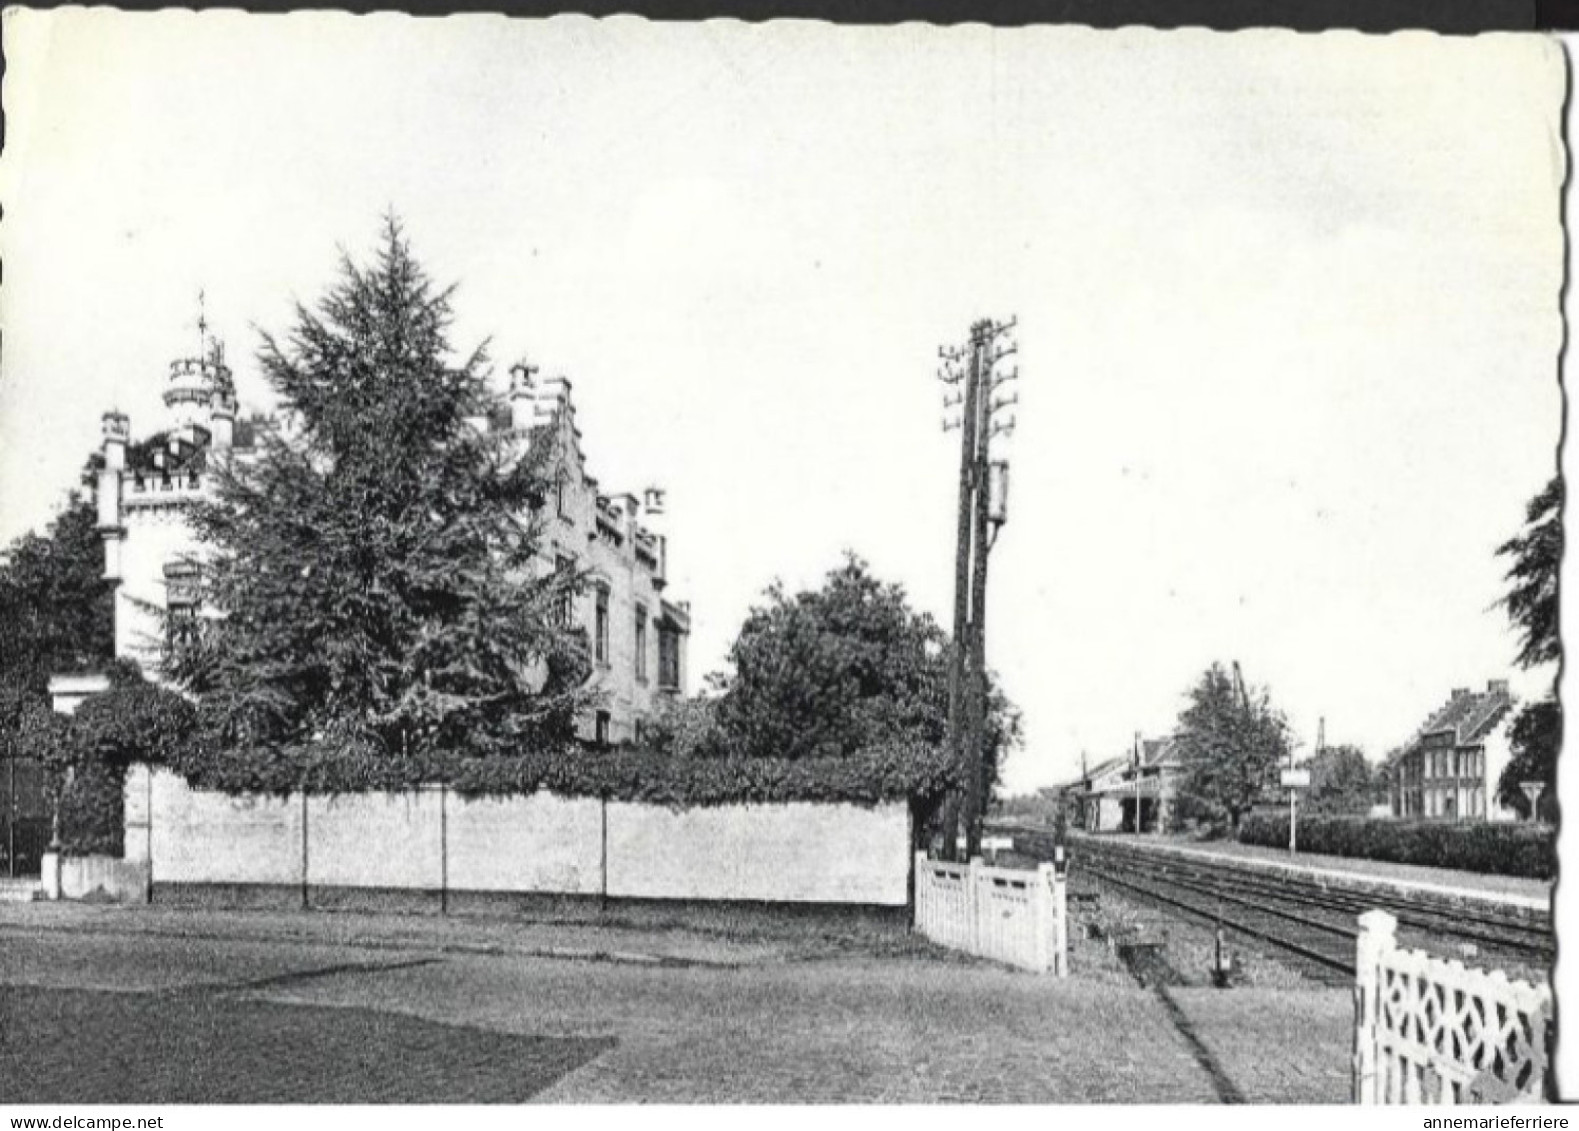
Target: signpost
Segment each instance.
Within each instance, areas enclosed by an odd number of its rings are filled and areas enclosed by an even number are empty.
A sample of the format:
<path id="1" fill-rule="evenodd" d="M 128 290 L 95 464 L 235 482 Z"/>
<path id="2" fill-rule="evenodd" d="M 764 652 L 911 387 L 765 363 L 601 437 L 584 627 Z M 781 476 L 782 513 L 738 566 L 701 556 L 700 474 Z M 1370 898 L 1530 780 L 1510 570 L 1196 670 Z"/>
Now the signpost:
<path id="1" fill-rule="evenodd" d="M 1289 789 L 1290 823 L 1290 831 L 1289 850 L 1291 854 L 1297 854 L 1297 790 L 1310 787 L 1310 771 L 1306 769 L 1296 769 L 1291 767 L 1282 771 L 1280 784 Z"/>
<path id="2" fill-rule="evenodd" d="M 1520 787 L 1530 802 L 1530 818 L 1533 822 L 1538 819 L 1537 801 L 1545 789 L 1545 783 L 1540 781 L 1520 781 Z"/>
<path id="3" fill-rule="evenodd" d="M 1297 854 L 1297 790 L 1309 788 L 1311 784 L 1310 769 L 1295 769 L 1294 754 L 1291 744 L 1289 752 L 1289 764 L 1280 777 L 1282 785 L 1289 790 L 1289 813 L 1290 817 L 1289 848 L 1291 855 Z M 1318 758 L 1323 753 L 1325 742 L 1325 720 L 1323 716 L 1318 722 L 1318 733 L 1315 753 Z"/>

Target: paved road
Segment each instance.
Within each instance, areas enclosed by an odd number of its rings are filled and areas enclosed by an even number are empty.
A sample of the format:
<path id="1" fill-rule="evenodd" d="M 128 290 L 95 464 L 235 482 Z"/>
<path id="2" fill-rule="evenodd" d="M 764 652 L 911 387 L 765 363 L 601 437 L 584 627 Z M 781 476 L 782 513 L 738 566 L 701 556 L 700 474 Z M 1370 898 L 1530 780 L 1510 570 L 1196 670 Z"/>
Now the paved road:
<path id="1" fill-rule="evenodd" d="M 0 1101 L 513 1102 L 1049 1102 L 1343 1101 L 1347 1095 L 1349 996 L 1342 991 L 1174 991 L 1171 1005 L 1149 991 L 1109 979 L 1055 981 L 975 963 L 914 956 L 754 962 L 733 967 L 656 965 L 414 946 L 408 949 L 282 940 L 31 929 L 11 918 L 0 929 Z"/>

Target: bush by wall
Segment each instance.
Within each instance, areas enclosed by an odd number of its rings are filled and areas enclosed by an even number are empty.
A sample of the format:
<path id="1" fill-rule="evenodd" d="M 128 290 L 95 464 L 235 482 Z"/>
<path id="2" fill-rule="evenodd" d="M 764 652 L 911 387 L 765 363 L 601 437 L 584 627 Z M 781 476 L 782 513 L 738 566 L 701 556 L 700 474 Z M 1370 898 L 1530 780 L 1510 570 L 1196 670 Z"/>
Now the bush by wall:
<path id="1" fill-rule="evenodd" d="M 1554 828 L 1513 822 L 1432 820 L 1313 815 L 1299 817 L 1298 842 L 1301 850 L 1315 853 L 1542 879 L 1554 877 L 1556 864 Z M 1289 836 L 1288 814 L 1252 813 L 1242 820 L 1238 836 L 1240 842 L 1275 847 L 1287 847 Z"/>
<path id="2" fill-rule="evenodd" d="M 526 795 L 542 790 L 566 797 L 587 797 L 662 805 L 674 809 L 747 803 L 830 802 L 870 805 L 897 800 L 926 802 L 951 790 L 958 776 L 944 745 L 896 743 L 862 750 L 849 757 L 792 759 L 727 757 L 666 757 L 642 750 L 621 748 L 602 750 L 576 746 L 509 757 L 402 760 L 316 750 L 310 758 L 205 760 L 197 749 L 176 745 L 167 757 L 152 760 L 182 774 L 195 789 L 282 794 L 300 791 L 318 795 L 372 791 L 399 791 L 426 784 L 447 784 L 465 797 Z"/>

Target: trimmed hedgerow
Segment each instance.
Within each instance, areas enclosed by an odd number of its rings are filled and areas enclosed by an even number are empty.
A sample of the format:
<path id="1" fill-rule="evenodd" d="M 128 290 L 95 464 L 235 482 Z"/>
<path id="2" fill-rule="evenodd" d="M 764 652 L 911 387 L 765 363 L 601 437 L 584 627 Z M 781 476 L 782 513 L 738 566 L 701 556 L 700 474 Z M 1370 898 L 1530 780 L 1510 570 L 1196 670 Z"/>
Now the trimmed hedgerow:
<path id="1" fill-rule="evenodd" d="M 178 748 L 163 762 L 197 787 L 229 792 L 338 794 L 368 791 L 396 791 L 444 783 L 465 796 L 510 796 L 545 791 L 568 797 L 590 797 L 661 805 L 676 809 L 746 803 L 835 802 L 869 805 L 898 800 L 925 801 L 939 797 L 955 786 L 956 773 L 943 746 L 898 743 L 860 751 L 850 757 L 811 759 L 666 757 L 635 749 L 598 750 L 581 747 L 509 757 L 399 760 L 314 751 L 310 758 L 282 757 L 275 762 L 263 756 L 212 764 L 191 748 Z"/>
<path id="2" fill-rule="evenodd" d="M 1312 815 L 1298 819 L 1299 847 L 1307 852 L 1548 880 L 1556 874 L 1555 830 L 1548 826 L 1481 820 L 1435 820 Z M 1238 833 L 1239 842 L 1275 847 L 1287 846 L 1289 835 L 1288 816 L 1258 813 L 1243 818 Z"/>
<path id="3" fill-rule="evenodd" d="M 239 757 L 213 758 L 191 739 L 193 706 L 180 695 L 149 684 L 134 684 L 88 698 L 69 721 L 55 717 L 60 765 L 104 767 L 109 775 L 120 775 L 132 761 L 161 765 L 183 775 L 194 787 L 232 793 L 286 794 L 301 791 L 319 795 L 400 790 L 444 783 L 465 796 L 510 796 L 545 791 L 560 795 L 647 803 L 676 809 L 746 803 L 818 802 L 872 805 L 889 801 L 933 802 L 956 786 L 957 772 L 943 744 L 898 741 L 866 748 L 845 757 L 787 759 L 731 756 L 725 750 L 685 757 L 631 748 L 602 749 L 573 744 L 506 757 L 447 757 L 440 753 L 402 760 L 375 751 L 318 746 L 307 751 L 252 750 Z"/>

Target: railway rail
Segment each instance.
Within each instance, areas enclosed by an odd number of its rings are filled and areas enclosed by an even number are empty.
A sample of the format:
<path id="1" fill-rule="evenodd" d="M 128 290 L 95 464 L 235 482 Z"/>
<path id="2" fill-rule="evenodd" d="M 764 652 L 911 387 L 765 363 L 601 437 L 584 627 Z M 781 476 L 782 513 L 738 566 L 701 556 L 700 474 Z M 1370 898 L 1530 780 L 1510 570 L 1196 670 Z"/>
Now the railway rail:
<path id="1" fill-rule="evenodd" d="M 1548 968 L 1556 955 L 1549 916 L 1464 906 L 1431 894 L 1386 891 L 1362 892 L 1284 874 L 1268 875 L 1233 864 L 1180 856 L 1082 837 L 1069 845 L 1071 875 L 1085 874 L 1181 914 L 1214 923 L 1297 960 L 1298 964 L 1328 980 L 1338 973 L 1353 975 L 1358 914 L 1379 906 L 1397 916 L 1402 930 L 1439 943 L 1474 945 L 1476 955 L 1525 967 Z M 1010 829 L 1018 853 L 1040 859 L 1052 857 L 1052 835 L 1020 827 Z"/>

